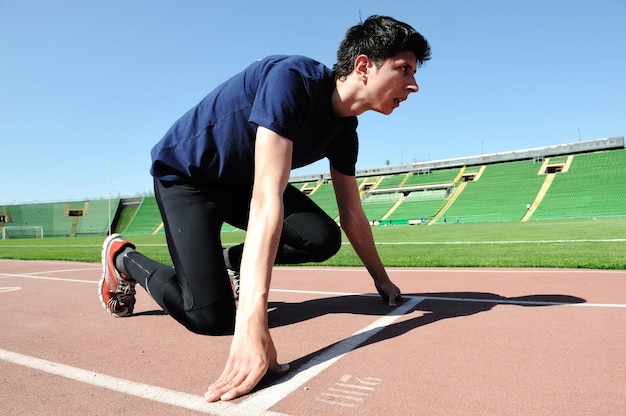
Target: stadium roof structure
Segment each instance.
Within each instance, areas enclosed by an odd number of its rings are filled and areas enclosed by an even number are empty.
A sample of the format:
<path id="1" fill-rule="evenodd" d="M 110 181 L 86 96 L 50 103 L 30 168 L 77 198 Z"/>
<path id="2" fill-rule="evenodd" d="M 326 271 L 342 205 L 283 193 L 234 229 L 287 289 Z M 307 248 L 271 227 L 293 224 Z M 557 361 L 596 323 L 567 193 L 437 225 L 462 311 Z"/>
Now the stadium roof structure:
<path id="1" fill-rule="evenodd" d="M 409 172 L 426 173 L 434 170 L 508 162 L 524 160 L 542 160 L 546 157 L 553 157 L 557 156 L 624 148 L 624 136 L 614 137 L 549 146 L 513 151 L 447 159 L 381 167 L 357 170 L 356 176 L 361 177 L 389 175 Z M 313 181 L 330 179 L 330 172 L 316 174 L 292 175 L 289 180 L 292 183 Z"/>

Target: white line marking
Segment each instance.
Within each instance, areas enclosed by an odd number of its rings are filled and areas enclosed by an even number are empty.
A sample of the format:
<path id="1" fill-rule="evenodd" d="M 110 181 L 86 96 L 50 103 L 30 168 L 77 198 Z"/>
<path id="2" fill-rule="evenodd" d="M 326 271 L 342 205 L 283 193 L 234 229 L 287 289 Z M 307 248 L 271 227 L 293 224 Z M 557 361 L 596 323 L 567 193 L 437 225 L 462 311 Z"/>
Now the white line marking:
<path id="1" fill-rule="evenodd" d="M 555 306 L 592 307 L 626 308 L 626 304 L 609 304 L 583 303 L 554 302 L 542 301 L 527 301 L 511 299 L 497 299 L 463 298 L 427 296 L 425 299 L 433 300 L 462 302 L 483 303 L 506 304 L 530 306 Z"/>
<path id="2" fill-rule="evenodd" d="M 0 359 L 15 364 L 27 367 L 70 379 L 119 392 L 155 401 L 198 411 L 207 412 L 207 404 L 202 402 L 201 397 L 130 381 L 74 367 L 16 353 L 0 349 Z"/>
<path id="3" fill-rule="evenodd" d="M 421 299 L 447 301 L 468 302 L 506 304 L 536 306 L 565 306 L 590 307 L 626 308 L 626 304 L 619 304 L 581 303 L 556 302 L 538 301 L 527 301 L 503 298 L 499 299 L 469 298 L 440 297 L 434 296 L 424 296 L 418 295 L 417 297 Z M 271 292 L 322 295 L 351 296 L 379 297 L 379 294 L 369 293 L 329 292 L 312 291 L 302 290 L 275 289 L 271 289 Z M 407 295 L 402 294 L 404 299 L 412 298 L 417 296 Z"/>
<path id="4" fill-rule="evenodd" d="M 0 349 L 0 360 L 52 374 L 76 381 L 153 401 L 208 414 L 231 416 L 246 416 L 250 415 L 281 416 L 281 414 L 273 412 L 253 413 L 246 413 L 241 411 L 236 404 L 225 402 L 208 403 L 204 401 L 203 397 L 150 385 L 123 379 L 50 361 L 28 356 L 5 350 Z"/>
<path id="5" fill-rule="evenodd" d="M 35 275 L 39 274 L 58 273 L 77 272 L 93 270 L 102 270 L 102 269 L 101 265 L 100 267 L 94 267 L 78 268 L 70 269 L 50 270 L 38 272 L 31 272 L 27 274 Z"/>
<path id="6" fill-rule="evenodd" d="M 337 385 L 341 387 L 346 387 L 351 388 L 365 390 L 372 391 L 376 390 L 373 387 L 363 386 L 351 384 L 341 383 L 335 383 L 335 385 Z"/>
<path id="7" fill-rule="evenodd" d="M 326 390 L 330 391 L 340 393 L 348 394 L 356 396 L 369 396 L 369 394 L 367 393 L 342 389 L 338 389 L 330 387 Z"/>
<path id="8" fill-rule="evenodd" d="M 317 291 L 300 290 L 286 289 L 270 289 L 271 292 L 281 293 L 304 294 L 328 295 L 333 296 L 378 296 L 380 295 L 358 293 L 344 292 Z"/>
<path id="9" fill-rule="evenodd" d="M 508 274 L 561 274 L 566 273 L 573 274 L 577 273 L 590 274 L 621 274 L 626 276 L 625 270 L 599 269 L 569 269 L 547 268 L 522 268 L 518 269 L 508 268 L 443 268 L 435 267 L 431 268 L 423 267 L 400 267 L 396 268 L 392 267 L 385 268 L 393 274 L 402 273 L 414 273 L 418 272 L 433 273 L 442 273 L 446 274 L 453 273 L 468 273 L 485 274 L 489 273 Z M 289 271 L 304 271 L 342 272 L 367 273 L 365 269 L 360 267 L 345 267 L 323 266 L 276 266 L 277 269 Z"/>
<path id="10" fill-rule="evenodd" d="M 545 302 L 523 301 L 504 299 L 486 299 L 464 298 L 428 297 L 420 296 L 420 298 L 425 299 L 454 301 L 469 302 L 530 305 L 539 306 L 548 306 L 553 305 L 566 306 L 589 307 L 626 308 L 626 304 L 610 304 L 588 303 L 579 303 L 575 304 L 562 302 Z M 355 296 L 378 297 L 378 294 L 370 293 L 337 292 L 325 291 L 293 290 L 291 289 L 271 289 L 270 292 L 283 293 L 290 293 L 335 296 Z M 96 284 L 99 282 L 92 280 L 88 280 L 59 278 L 21 274 L 12 274 L 0 273 L 0 278 L 7 277 L 17 277 L 34 279 L 82 283 Z M 403 295 L 406 298 L 411 298 L 411 296 Z"/>
<path id="11" fill-rule="evenodd" d="M 329 396 L 331 397 L 343 399 L 361 402 L 365 401 L 364 400 L 364 398 L 352 396 L 345 395 L 341 395 L 324 392 L 324 393 L 320 394 L 323 396 Z"/>
<path id="12" fill-rule="evenodd" d="M 339 401 L 334 401 L 322 399 L 318 397 L 317 399 L 316 397 L 316 401 L 327 403 L 333 405 L 338 405 L 340 406 L 352 408 L 357 407 L 357 404 L 338 402 Z"/>
<path id="13" fill-rule="evenodd" d="M 239 405 L 247 409 L 268 409 L 283 399 L 330 366 L 368 339 L 384 329 L 425 299 L 421 297 L 411 297 L 405 302 L 371 324 L 355 333 L 346 339 L 335 344 L 300 367 L 297 372 L 289 373 L 274 384 L 253 394 Z"/>
<path id="14" fill-rule="evenodd" d="M 27 278 L 41 280 L 62 281 L 66 282 L 87 283 L 95 284 L 99 281 L 89 280 L 75 279 L 63 278 L 59 278 L 43 276 L 37 276 L 29 274 L 16 274 L 0 273 L 0 277 L 10 277 Z"/>

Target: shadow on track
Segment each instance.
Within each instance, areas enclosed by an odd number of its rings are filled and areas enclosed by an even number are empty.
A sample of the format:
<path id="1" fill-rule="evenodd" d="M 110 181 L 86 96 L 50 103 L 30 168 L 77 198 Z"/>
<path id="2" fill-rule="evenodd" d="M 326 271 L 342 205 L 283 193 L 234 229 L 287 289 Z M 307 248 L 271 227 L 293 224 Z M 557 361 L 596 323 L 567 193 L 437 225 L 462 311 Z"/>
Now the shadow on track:
<path id="1" fill-rule="evenodd" d="M 413 297 L 424 299 L 402 316 L 407 316 L 416 311 L 423 312 L 419 316 L 389 325 L 381 329 L 376 328 L 369 331 L 340 340 L 324 348 L 306 355 L 292 362 L 290 372 L 280 375 L 267 374 L 255 390 L 264 388 L 270 385 L 287 381 L 304 368 L 312 359 L 318 361 L 321 355 L 327 360 L 335 358 L 338 354 L 329 354 L 338 344 L 348 342 L 356 336 L 365 340 L 357 345 L 354 349 L 397 337 L 416 329 L 446 319 L 469 316 L 479 313 L 489 311 L 498 305 L 515 305 L 525 307 L 540 307 L 569 305 L 585 303 L 586 300 L 575 296 L 555 294 L 540 294 L 506 298 L 498 294 L 479 292 L 443 292 L 435 293 L 404 294 L 404 302 Z M 310 300 L 296 303 L 270 302 L 269 322 L 271 328 L 289 325 L 330 314 L 353 314 L 379 316 L 384 316 L 394 311 L 378 298 L 360 295 L 343 296 Z"/>

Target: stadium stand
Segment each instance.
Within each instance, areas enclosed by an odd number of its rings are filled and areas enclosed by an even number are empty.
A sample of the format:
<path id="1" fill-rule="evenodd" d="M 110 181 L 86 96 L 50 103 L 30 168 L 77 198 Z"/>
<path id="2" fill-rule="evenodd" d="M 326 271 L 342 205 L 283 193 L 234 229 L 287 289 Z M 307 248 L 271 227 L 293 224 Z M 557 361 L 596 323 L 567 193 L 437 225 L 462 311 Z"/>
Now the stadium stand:
<path id="1" fill-rule="evenodd" d="M 30 226 L 43 226 L 45 237 L 63 237 L 89 235 L 104 235 L 108 232 L 109 220 L 109 200 L 95 200 L 93 201 L 83 201 L 13 205 L 3 207 L 8 219 L 6 226 L 15 226 L 19 227 Z M 120 199 L 110 201 L 112 219 Z"/>
<path id="2" fill-rule="evenodd" d="M 110 200 L 101 200 L 85 201 L 85 208 L 81 216 L 76 217 L 77 219 L 77 224 L 74 235 L 103 235 L 108 232 L 109 224 L 109 218 L 113 219 L 118 206 L 120 202 L 119 198 Z"/>
<path id="3" fill-rule="evenodd" d="M 447 183 L 451 182 L 458 176 L 460 169 L 446 169 L 442 170 L 438 170 L 411 174 L 403 185 L 405 187 L 417 185 L 424 185 L 442 183 Z"/>
<path id="4" fill-rule="evenodd" d="M 405 173 L 392 175 L 384 176 L 378 186 L 378 188 L 382 188 L 384 189 L 401 187 L 404 183 L 412 174 L 410 173 Z"/>
<path id="5" fill-rule="evenodd" d="M 162 222 L 155 196 L 144 197 L 129 224 L 123 232 L 123 234 L 132 235 L 142 235 L 158 233 L 163 233 L 162 227 L 160 227 Z"/>
<path id="6" fill-rule="evenodd" d="M 11 222 L 5 224 L 8 226 L 42 226 L 44 230 L 44 237 L 66 237 L 71 235 L 72 225 L 72 218 L 65 215 L 65 203 L 43 203 L 39 204 L 25 204 L 6 206 L 5 211 L 9 213 L 11 218 Z"/>
<path id="7" fill-rule="evenodd" d="M 520 161 L 486 166 L 484 171 L 478 180 L 470 181 L 451 206 L 447 208 L 444 215 L 449 218 L 458 218 L 464 222 L 520 221 L 535 198 L 545 178 L 537 173 L 541 165 L 533 161 Z M 442 222 L 443 218 L 437 221 Z"/>
<path id="8" fill-rule="evenodd" d="M 390 211 L 403 195 L 402 193 L 381 193 L 377 194 L 370 194 L 365 196 L 362 200 L 362 205 L 365 213 L 370 222 L 386 219 L 387 212 Z"/>
<path id="9" fill-rule="evenodd" d="M 406 220 L 407 223 L 415 223 L 415 220 L 422 220 L 427 221 L 434 217 L 444 204 L 447 192 L 444 190 L 435 190 L 437 191 L 412 192 L 404 198 L 403 202 L 393 211 L 387 219 L 391 220 L 396 224 L 402 224 Z"/>
<path id="10" fill-rule="evenodd" d="M 460 173 L 460 169 L 446 169 L 439 171 L 416 171 L 380 177 L 376 180 L 377 185 L 363 194 L 362 204 L 367 217 L 372 223 L 386 225 L 417 224 L 430 219 L 436 214 L 443 205 L 453 186 L 453 182 Z"/>
<path id="11" fill-rule="evenodd" d="M 337 218 L 338 214 L 338 209 L 336 201 L 333 187 L 331 181 L 320 181 L 315 188 L 310 194 L 309 192 L 309 197 L 319 206 L 332 218 Z"/>
<path id="12" fill-rule="evenodd" d="M 574 218 L 607 217 L 621 217 L 626 216 L 626 150 L 617 150 L 575 155 L 568 171 L 556 174 L 553 182 L 541 203 L 533 214 L 530 220 L 548 220 Z"/>
<path id="13" fill-rule="evenodd" d="M 626 217 L 626 151 L 623 137 L 611 138 L 496 154 L 378 168 L 357 171 L 357 180 L 365 213 L 373 225 L 416 224 L 422 218 L 429 224 L 440 224 L 446 221 L 479 222 L 541 220 L 554 220 L 574 218 Z M 110 217 L 113 221 L 112 229 L 130 235 L 163 233 L 161 218 L 154 196 L 121 199 L 4 205 L 0 206 L 0 227 L 23 227 L 42 226 L 44 237 L 59 237 L 89 235 L 105 235 L 108 231 Z M 291 183 L 312 198 L 325 212 L 338 221 L 338 210 L 331 180 L 328 174 L 293 176 Z M 235 227 L 224 225 L 222 232 L 234 231 Z"/>

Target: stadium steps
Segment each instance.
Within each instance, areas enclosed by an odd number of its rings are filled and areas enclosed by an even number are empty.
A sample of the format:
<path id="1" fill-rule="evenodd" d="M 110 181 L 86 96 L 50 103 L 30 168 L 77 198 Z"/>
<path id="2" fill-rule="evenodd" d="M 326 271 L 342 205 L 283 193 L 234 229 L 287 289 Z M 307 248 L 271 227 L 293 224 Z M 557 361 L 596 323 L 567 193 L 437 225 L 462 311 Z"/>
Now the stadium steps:
<path id="1" fill-rule="evenodd" d="M 528 205 L 534 201 L 545 178 L 537 174 L 539 165 L 534 161 L 528 160 L 508 163 L 487 165 L 476 172 L 466 172 L 463 177 L 473 176 L 474 180 L 468 181 L 463 192 L 459 193 L 455 201 L 446 208 L 445 215 L 458 218 L 471 222 L 487 222 L 520 221 L 528 210 Z"/>
<path id="2" fill-rule="evenodd" d="M 5 205 L 4 207 L 3 205 L 3 209 L 5 220 L 5 222 L 12 222 L 13 220 L 10 211 L 9 207 Z"/>
<path id="3" fill-rule="evenodd" d="M 411 176 L 413 174 L 410 172 L 408 172 L 404 177 L 400 183 L 399 186 L 401 187 L 405 186 L 405 184 Z"/>
<path id="4" fill-rule="evenodd" d="M 548 192 L 554 180 L 556 173 L 547 174 L 543 184 L 538 193 L 535 199 L 529 208 L 527 212 L 521 220 L 521 222 L 525 222 L 529 220 L 532 216 L 543 199 Z"/>
<path id="5" fill-rule="evenodd" d="M 384 216 L 383 214 L 382 220 L 385 220 L 389 218 L 403 202 L 406 198 L 404 195 L 401 195 L 399 199 L 397 201 L 389 210 Z"/>
<path id="6" fill-rule="evenodd" d="M 399 198 L 403 196 L 401 193 L 387 193 L 385 194 L 381 194 L 367 195 L 362 201 L 362 206 L 367 218 L 372 222 L 381 220 L 397 202 Z"/>
<path id="7" fill-rule="evenodd" d="M 149 235 L 155 233 L 162 222 L 155 196 L 145 196 L 143 199 L 133 217 L 123 233 L 129 235 Z"/>
<path id="8" fill-rule="evenodd" d="M 403 183 L 410 177 L 411 173 L 407 173 L 399 174 L 385 176 L 381 177 L 381 181 L 377 184 L 376 189 L 382 189 L 397 188 L 403 186 Z"/>
<path id="9" fill-rule="evenodd" d="M 548 167 L 553 164 L 563 162 L 563 167 L 560 173 L 567 173 L 573 161 L 574 156 L 571 155 L 558 158 L 546 158 L 538 174 L 546 174 L 545 180 L 536 197 L 527 212 L 521 220 L 521 222 L 526 222 L 531 219 L 532 216 L 540 205 L 550 188 L 554 180 L 556 173 L 547 173 Z"/>
<path id="10" fill-rule="evenodd" d="M 436 223 L 446 212 L 451 205 L 455 202 L 458 197 L 463 191 L 469 182 L 461 182 L 454 190 L 452 194 L 445 204 L 441 208 L 433 217 L 432 220 L 427 223 L 427 225 L 431 225 Z"/>

